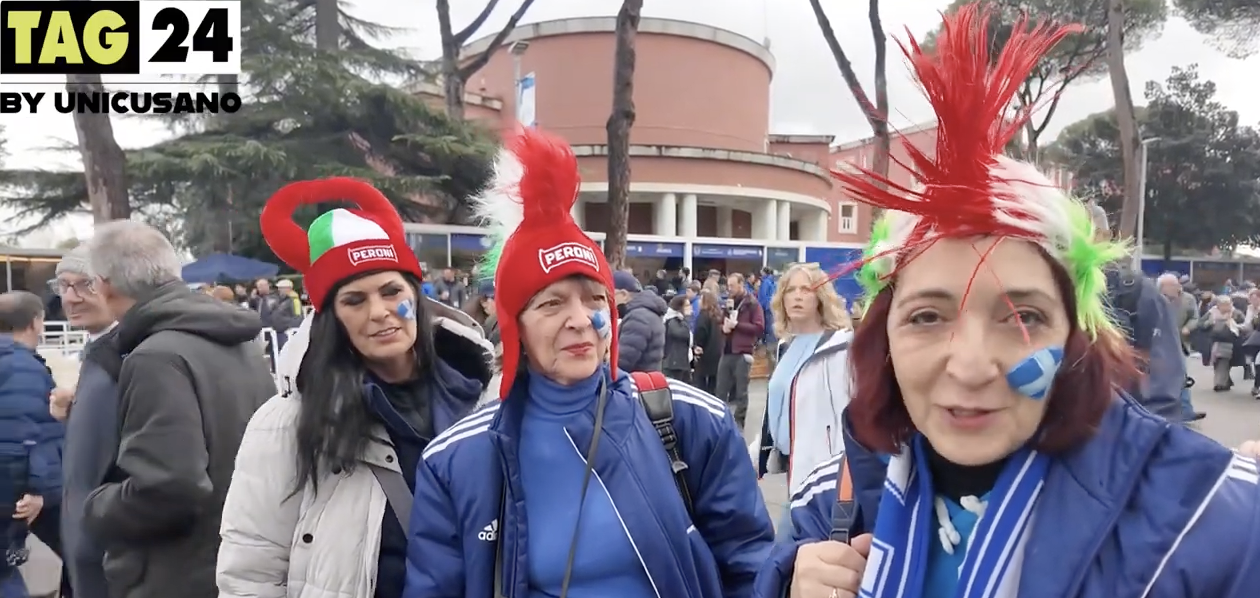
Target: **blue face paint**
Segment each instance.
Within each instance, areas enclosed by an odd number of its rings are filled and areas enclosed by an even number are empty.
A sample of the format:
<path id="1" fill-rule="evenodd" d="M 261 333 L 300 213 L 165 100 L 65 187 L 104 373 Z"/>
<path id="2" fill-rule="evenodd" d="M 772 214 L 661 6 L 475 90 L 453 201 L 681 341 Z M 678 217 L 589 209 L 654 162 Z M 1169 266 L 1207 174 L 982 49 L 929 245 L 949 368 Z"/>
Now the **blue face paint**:
<path id="1" fill-rule="evenodd" d="M 416 320 L 416 309 L 412 300 L 406 299 L 399 302 L 396 308 L 396 312 L 398 316 L 405 320 Z"/>
<path id="2" fill-rule="evenodd" d="M 601 338 L 606 339 L 611 336 L 611 318 L 609 312 L 603 310 L 599 310 L 592 313 L 590 317 L 591 323 L 593 327 Z"/>
<path id="3" fill-rule="evenodd" d="M 1009 385 L 1022 394 L 1036 400 L 1041 400 L 1047 397 L 1053 381 L 1062 362 L 1064 353 L 1062 347 L 1053 346 L 1043 348 L 1034 352 L 1010 369 L 1006 376 Z"/>

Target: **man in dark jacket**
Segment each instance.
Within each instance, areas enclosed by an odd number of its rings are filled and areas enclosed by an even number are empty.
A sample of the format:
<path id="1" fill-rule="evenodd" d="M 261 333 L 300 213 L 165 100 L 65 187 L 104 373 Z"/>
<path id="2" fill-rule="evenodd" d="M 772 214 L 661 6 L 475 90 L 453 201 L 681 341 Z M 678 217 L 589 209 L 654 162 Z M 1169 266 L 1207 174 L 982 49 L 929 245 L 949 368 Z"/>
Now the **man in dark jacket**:
<path id="1" fill-rule="evenodd" d="M 664 317 L 668 306 L 663 298 L 653 293 L 645 292 L 631 272 L 617 271 L 614 275 L 614 286 L 618 310 L 622 318 L 619 326 L 618 367 L 626 372 L 650 372 L 661 371 L 665 344 L 665 330 Z"/>
<path id="2" fill-rule="evenodd" d="M 72 402 L 62 404 L 59 396 L 54 396 L 53 415 L 66 422 L 66 441 L 63 451 L 63 489 L 61 529 L 64 572 L 68 575 L 74 598 L 109 598 L 103 567 L 104 549 L 83 530 L 83 510 L 87 497 L 103 483 L 113 466 L 118 444 L 118 397 L 116 381 L 122 362 L 117 346 L 117 334 L 113 318 L 103 298 L 96 290 L 87 245 L 82 245 L 66 254 L 56 268 L 55 290 L 62 300 L 68 323 L 89 333 L 89 341 L 83 352 L 82 363 Z"/>
<path id="3" fill-rule="evenodd" d="M 217 598 L 215 571 L 222 509 L 243 432 L 255 409 L 275 393 L 275 384 L 255 339 L 262 327 L 257 314 L 188 290 L 180 278 L 181 263 L 169 241 L 158 231 L 140 222 L 123 220 L 97 226 L 89 247 L 96 288 L 117 320 L 117 353 L 122 359 L 118 377 L 119 443 L 113 467 L 100 487 L 85 499 L 83 527 L 105 550 L 104 571 L 112 598 Z"/>
<path id="4" fill-rule="evenodd" d="M 50 371 L 36 351 L 43 330 L 44 301 L 30 292 L 17 291 L 0 295 L 0 403 L 3 413 L 0 420 L 0 545 L 0 595 L 8 595 L 22 586 L 21 577 L 15 566 L 26 560 L 26 541 L 29 530 L 39 518 L 52 525 L 44 528 L 55 532 L 61 491 L 61 449 L 65 428 L 48 413 L 49 399 L 55 385 Z M 55 536 L 45 540 L 51 547 L 59 548 L 60 543 Z"/>
<path id="5" fill-rule="evenodd" d="M 765 329 L 765 321 L 763 311 L 756 298 L 748 292 L 743 275 L 734 272 L 727 279 L 728 294 L 723 328 L 726 338 L 722 356 L 719 362 L 715 395 L 727 403 L 742 431 L 744 426 L 748 400 L 748 385 L 754 350 Z"/>

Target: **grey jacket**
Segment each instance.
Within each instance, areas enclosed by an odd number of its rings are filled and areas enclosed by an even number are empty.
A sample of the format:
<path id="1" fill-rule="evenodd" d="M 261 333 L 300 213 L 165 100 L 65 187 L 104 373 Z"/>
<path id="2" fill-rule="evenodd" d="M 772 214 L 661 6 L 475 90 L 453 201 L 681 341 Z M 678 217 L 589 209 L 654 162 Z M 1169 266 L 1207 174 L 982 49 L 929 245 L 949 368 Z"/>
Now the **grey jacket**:
<path id="1" fill-rule="evenodd" d="M 221 515 L 241 439 L 253 412 L 276 392 L 275 382 L 257 344 L 251 342 L 262 328 L 257 314 L 188 290 L 181 281 L 174 281 L 143 297 L 126 313 L 117 326 L 119 355 L 124 356 L 118 378 L 118 451 L 105 483 L 86 498 L 83 520 L 87 535 L 101 542 L 105 551 L 104 572 L 112 598 L 217 598 L 215 566 L 220 540 Z"/>
<path id="2" fill-rule="evenodd" d="M 83 515 L 87 497 L 104 482 L 113 465 L 118 446 L 118 396 L 116 379 L 123 364 L 117 346 L 117 328 L 92 342 L 86 347 L 75 393 L 75 401 L 66 422 L 67 433 L 63 451 L 63 490 L 61 530 L 64 562 L 77 598 L 109 598 L 103 566 L 104 549 L 86 533 L 83 527 Z"/>

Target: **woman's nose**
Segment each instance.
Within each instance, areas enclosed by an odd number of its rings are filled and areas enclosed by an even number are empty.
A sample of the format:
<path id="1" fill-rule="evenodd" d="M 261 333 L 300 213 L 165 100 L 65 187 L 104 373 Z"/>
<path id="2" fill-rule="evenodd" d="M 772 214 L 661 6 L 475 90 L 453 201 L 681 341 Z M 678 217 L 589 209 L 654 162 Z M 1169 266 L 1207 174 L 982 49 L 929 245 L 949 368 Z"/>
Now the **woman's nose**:
<path id="1" fill-rule="evenodd" d="M 1002 376 L 1002 371 L 992 346 L 993 335 L 988 333 L 987 328 L 979 319 L 965 316 L 956 323 L 949 342 L 946 373 L 963 386 L 975 388 L 983 387 Z"/>

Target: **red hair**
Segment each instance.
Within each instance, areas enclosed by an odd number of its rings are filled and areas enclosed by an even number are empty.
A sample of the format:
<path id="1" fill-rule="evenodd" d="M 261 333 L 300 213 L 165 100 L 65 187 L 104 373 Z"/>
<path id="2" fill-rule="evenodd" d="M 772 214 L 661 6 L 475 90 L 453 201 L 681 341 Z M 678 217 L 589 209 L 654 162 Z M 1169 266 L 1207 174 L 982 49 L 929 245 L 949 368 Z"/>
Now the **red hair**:
<path id="1" fill-rule="evenodd" d="M 1063 365 L 1057 373 L 1040 427 L 1041 436 L 1036 445 L 1037 450 L 1053 453 L 1073 448 L 1092 436 L 1118 389 L 1127 388 L 1138 376 L 1135 354 L 1125 340 L 1113 330 L 1101 330 L 1093 343 L 1074 318 L 1064 349 Z M 887 326 L 891 308 L 893 290 L 891 284 L 872 300 L 856 333 L 849 353 L 854 389 L 847 411 L 854 437 L 868 449 L 890 454 L 898 453 L 916 431 L 897 383 L 891 358 Z M 1053 278 L 1063 297 L 1067 315 L 1076 313 L 1074 289 L 1066 269 L 1043 253 L 1043 257 L 1050 262 Z"/>

